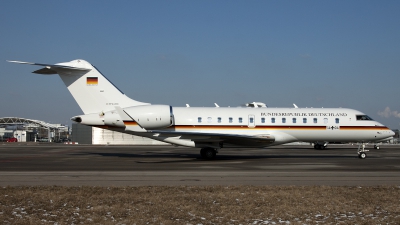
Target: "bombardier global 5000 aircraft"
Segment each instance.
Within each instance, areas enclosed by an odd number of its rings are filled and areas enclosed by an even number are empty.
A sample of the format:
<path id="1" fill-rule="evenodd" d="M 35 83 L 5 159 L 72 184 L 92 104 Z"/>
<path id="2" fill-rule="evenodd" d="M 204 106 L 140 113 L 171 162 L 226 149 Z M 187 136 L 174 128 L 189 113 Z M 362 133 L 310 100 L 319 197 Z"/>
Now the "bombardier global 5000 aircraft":
<path id="1" fill-rule="evenodd" d="M 395 134 L 390 129 L 361 112 L 356 110 L 343 108 L 279 108 L 257 107 L 257 103 L 252 107 L 173 107 L 169 105 L 154 105 L 134 100 L 128 97 L 115 86 L 91 64 L 83 60 L 74 60 L 69 62 L 53 64 L 46 64 L 15 61 L 8 62 L 41 66 L 45 67 L 33 72 L 39 74 L 58 74 L 84 113 L 83 115 L 73 117 L 72 120 L 78 123 L 145 137 L 177 145 L 201 148 L 200 153 L 203 158 L 212 159 L 220 149 L 233 147 L 238 148 L 261 148 L 293 142 L 312 142 L 317 149 L 323 149 L 328 142 L 360 142 L 357 152 L 360 158 L 366 158 L 365 142 L 377 142 L 391 137 Z"/>

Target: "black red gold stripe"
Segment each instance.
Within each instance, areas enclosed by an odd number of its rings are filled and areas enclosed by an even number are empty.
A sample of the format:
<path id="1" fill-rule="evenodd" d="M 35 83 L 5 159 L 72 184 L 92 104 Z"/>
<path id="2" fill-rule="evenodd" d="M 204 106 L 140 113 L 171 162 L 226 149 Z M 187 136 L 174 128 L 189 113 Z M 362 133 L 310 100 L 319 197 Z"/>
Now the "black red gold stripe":
<path id="1" fill-rule="evenodd" d="M 134 121 L 124 121 L 124 125 L 127 126 L 139 125 L 138 124 L 138 123 Z"/>
<path id="2" fill-rule="evenodd" d="M 208 129 L 212 130 L 213 129 L 227 130 L 232 129 L 249 129 L 270 130 L 326 130 L 328 126 L 257 126 L 253 128 L 243 125 L 245 126 L 239 126 L 235 125 L 231 126 L 226 126 L 200 125 L 175 125 L 174 128 L 179 129 L 189 129 L 193 130 L 200 129 L 198 130 Z M 340 126 L 339 130 L 389 130 L 389 128 L 382 126 Z"/>
<path id="3" fill-rule="evenodd" d="M 201 129 L 220 129 L 224 130 L 235 129 L 260 129 L 265 130 L 263 129 L 278 130 L 283 130 L 281 129 L 287 130 L 291 129 L 310 130 L 326 130 L 326 126 L 257 126 L 253 128 L 245 125 L 241 126 L 236 126 L 238 125 L 232 126 L 222 126 L 202 125 L 176 125 L 175 128 L 180 129 L 194 129 L 192 130 Z"/>
<path id="4" fill-rule="evenodd" d="M 220 125 L 175 125 L 168 128 L 176 129 L 195 130 L 245 130 L 249 129 L 254 130 L 322 130 L 327 130 L 327 126 L 263 126 L 249 127 L 245 125 L 242 126 L 234 125 L 229 126 L 225 125 L 218 126 Z M 358 131 L 367 130 L 391 130 L 387 127 L 383 126 L 340 126 L 339 130 L 360 130 Z M 139 124 L 135 121 L 124 121 L 124 126 L 136 126 Z"/>
<path id="5" fill-rule="evenodd" d="M 341 126 L 340 129 L 343 130 L 391 130 L 387 127 L 381 126 Z"/>
<path id="6" fill-rule="evenodd" d="M 98 77 L 87 77 L 87 85 L 97 85 L 98 83 Z"/>

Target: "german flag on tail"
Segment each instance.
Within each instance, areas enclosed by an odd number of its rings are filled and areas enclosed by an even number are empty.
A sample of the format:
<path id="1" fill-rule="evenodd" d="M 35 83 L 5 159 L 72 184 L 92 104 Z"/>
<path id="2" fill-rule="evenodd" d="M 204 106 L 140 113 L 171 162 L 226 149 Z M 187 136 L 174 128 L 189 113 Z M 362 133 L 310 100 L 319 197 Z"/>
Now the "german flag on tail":
<path id="1" fill-rule="evenodd" d="M 87 77 L 87 85 L 89 86 L 93 86 L 98 85 L 98 77 Z"/>

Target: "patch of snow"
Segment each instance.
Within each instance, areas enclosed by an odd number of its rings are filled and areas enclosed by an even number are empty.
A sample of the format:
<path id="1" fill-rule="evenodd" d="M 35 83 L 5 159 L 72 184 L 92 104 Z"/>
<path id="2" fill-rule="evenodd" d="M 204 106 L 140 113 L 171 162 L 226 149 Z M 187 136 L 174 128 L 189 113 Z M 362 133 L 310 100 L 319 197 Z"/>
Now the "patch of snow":
<path id="1" fill-rule="evenodd" d="M 290 221 L 287 221 L 279 219 L 279 223 L 291 224 L 290 223 Z"/>

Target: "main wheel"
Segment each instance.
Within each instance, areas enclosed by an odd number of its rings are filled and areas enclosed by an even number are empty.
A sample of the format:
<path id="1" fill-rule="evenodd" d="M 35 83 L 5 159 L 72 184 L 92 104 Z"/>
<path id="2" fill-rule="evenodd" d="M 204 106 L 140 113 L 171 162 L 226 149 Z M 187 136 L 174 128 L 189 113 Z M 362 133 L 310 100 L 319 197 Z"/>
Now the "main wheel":
<path id="1" fill-rule="evenodd" d="M 313 147 L 318 150 L 322 150 L 325 149 L 325 146 L 320 144 L 317 144 Z"/>
<path id="2" fill-rule="evenodd" d="M 214 159 L 216 155 L 216 150 L 212 148 L 205 148 L 201 149 L 200 153 L 202 157 L 202 158 L 207 159 Z"/>
<path id="3" fill-rule="evenodd" d="M 200 152 L 200 154 L 202 158 L 206 158 L 205 151 L 205 149 L 201 149 Z"/>

